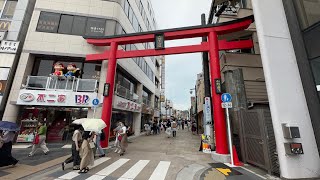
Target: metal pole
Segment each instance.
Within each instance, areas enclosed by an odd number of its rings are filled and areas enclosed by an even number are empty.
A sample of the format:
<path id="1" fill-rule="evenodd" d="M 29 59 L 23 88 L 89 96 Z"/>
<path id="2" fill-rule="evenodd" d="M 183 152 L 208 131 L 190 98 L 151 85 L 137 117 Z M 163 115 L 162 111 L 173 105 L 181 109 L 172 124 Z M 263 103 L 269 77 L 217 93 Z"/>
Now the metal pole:
<path id="1" fill-rule="evenodd" d="M 199 132 L 198 118 L 197 105 L 197 90 L 196 86 L 198 85 L 195 85 L 195 101 L 196 99 L 195 107 L 195 116 L 197 127 L 196 125 L 197 129 L 197 135 Z"/>
<path id="2" fill-rule="evenodd" d="M 230 153 L 231 157 L 231 164 L 234 166 L 233 156 L 232 143 L 231 129 L 229 116 L 229 112 L 228 108 L 226 108 L 227 120 L 228 132 L 229 148 Z"/>
<path id="3" fill-rule="evenodd" d="M 95 118 L 96 108 L 97 107 L 94 107 L 93 114 L 93 118 Z"/>

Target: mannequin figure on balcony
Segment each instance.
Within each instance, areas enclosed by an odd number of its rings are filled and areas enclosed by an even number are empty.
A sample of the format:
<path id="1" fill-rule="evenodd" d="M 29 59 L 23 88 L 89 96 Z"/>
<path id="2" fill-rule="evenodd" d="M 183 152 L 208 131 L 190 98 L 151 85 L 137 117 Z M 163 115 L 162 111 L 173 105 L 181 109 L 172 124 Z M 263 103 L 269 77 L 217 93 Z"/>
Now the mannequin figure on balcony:
<path id="1" fill-rule="evenodd" d="M 76 65 L 72 63 L 69 63 L 67 67 L 68 72 L 64 75 L 66 78 L 70 78 L 71 80 L 71 77 L 78 77 L 80 73 L 79 74 L 80 69 L 76 67 Z"/>
<path id="2" fill-rule="evenodd" d="M 50 75 L 53 76 L 59 77 L 63 76 L 64 65 L 60 62 L 58 62 L 54 64 L 54 72 Z"/>

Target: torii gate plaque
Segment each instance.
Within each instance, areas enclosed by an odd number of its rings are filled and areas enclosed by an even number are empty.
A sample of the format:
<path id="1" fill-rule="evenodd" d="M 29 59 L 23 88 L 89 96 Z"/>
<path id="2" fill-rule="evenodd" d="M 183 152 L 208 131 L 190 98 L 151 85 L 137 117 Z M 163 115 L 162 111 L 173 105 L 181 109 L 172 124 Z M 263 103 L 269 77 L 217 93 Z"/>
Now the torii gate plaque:
<path id="1" fill-rule="evenodd" d="M 106 83 L 110 85 L 108 89 L 108 96 L 104 96 L 102 115 L 102 119 L 107 123 L 107 128 L 104 130 L 107 137 L 105 141 L 101 143 L 104 147 L 108 146 L 110 129 L 110 124 L 112 112 L 112 106 L 117 59 L 128 58 L 177 54 L 201 52 L 209 51 L 210 63 L 210 70 L 212 94 L 212 104 L 214 116 L 214 125 L 216 141 L 216 152 L 219 154 L 228 154 L 228 144 L 226 130 L 225 114 L 221 106 L 221 94 L 216 92 L 215 81 L 221 79 L 219 56 L 219 50 L 226 50 L 252 48 L 253 46 L 252 40 L 231 41 L 229 42 L 225 40 L 218 40 L 218 35 L 222 35 L 239 31 L 246 29 L 254 20 L 252 15 L 244 18 L 233 21 L 223 23 L 188 27 L 155 31 L 120 35 L 103 37 L 84 37 L 87 41 L 87 43 L 97 46 L 110 46 L 110 49 L 101 54 L 90 54 L 86 56 L 86 61 L 99 61 L 108 60 L 108 65 Z M 155 40 L 155 36 L 161 34 L 165 40 L 172 40 L 208 36 L 208 42 L 202 42 L 201 44 L 166 48 L 162 47 L 155 49 L 151 49 L 128 51 L 118 50 L 118 45 L 122 45 L 139 43 L 154 42 Z"/>

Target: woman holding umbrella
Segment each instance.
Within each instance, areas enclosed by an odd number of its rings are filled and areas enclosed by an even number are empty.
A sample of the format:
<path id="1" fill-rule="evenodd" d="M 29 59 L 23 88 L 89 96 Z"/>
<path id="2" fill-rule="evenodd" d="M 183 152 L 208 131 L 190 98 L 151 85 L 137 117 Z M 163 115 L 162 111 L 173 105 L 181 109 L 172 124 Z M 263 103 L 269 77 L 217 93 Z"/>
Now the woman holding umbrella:
<path id="1" fill-rule="evenodd" d="M 5 121 L 0 121 L 0 131 L 2 131 L 0 134 L 1 134 L 1 138 L 3 142 L 3 144 L 1 148 L 0 149 L 0 167 L 11 165 L 15 165 L 19 162 L 12 156 L 11 150 L 12 152 L 12 147 L 13 141 L 15 137 L 15 132 L 19 130 L 19 128 L 16 123 L 9 122 Z"/>

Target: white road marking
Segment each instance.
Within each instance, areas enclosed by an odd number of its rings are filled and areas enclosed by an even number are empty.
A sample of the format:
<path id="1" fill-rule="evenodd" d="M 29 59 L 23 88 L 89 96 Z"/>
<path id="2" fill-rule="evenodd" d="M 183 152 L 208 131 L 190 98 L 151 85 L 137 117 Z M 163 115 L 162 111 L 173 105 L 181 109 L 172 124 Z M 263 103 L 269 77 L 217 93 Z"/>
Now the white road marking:
<path id="1" fill-rule="evenodd" d="M 59 177 L 58 179 L 62 180 L 60 179 L 68 180 L 72 179 L 80 175 L 78 172 L 79 171 L 73 171 L 71 172 L 70 172 L 64 175 Z M 111 158 L 107 157 L 102 157 L 104 158 L 100 158 L 96 160 L 95 161 L 93 166 L 89 166 L 90 170 L 91 169 L 105 162 Z"/>
<path id="2" fill-rule="evenodd" d="M 118 180 L 133 179 L 137 176 L 150 161 L 148 160 L 141 160 L 139 161 L 126 172 L 126 173 L 121 176 Z"/>
<path id="3" fill-rule="evenodd" d="M 27 145 L 19 144 L 15 144 L 17 145 L 13 145 L 12 148 L 15 149 L 23 149 L 31 147 L 33 145 Z"/>
<path id="4" fill-rule="evenodd" d="M 71 149 L 72 145 L 71 144 L 67 144 L 63 146 L 62 147 L 62 148 L 67 149 Z"/>
<path id="5" fill-rule="evenodd" d="M 100 171 L 96 173 L 96 175 L 107 176 L 114 172 L 116 170 L 124 164 L 130 160 L 131 159 L 120 159 L 118 160 L 112 164 L 108 166 Z"/>
<path id="6" fill-rule="evenodd" d="M 149 179 L 150 180 L 164 180 L 166 176 L 168 170 L 171 162 L 167 161 L 160 161 L 158 165 L 154 171 Z"/>

